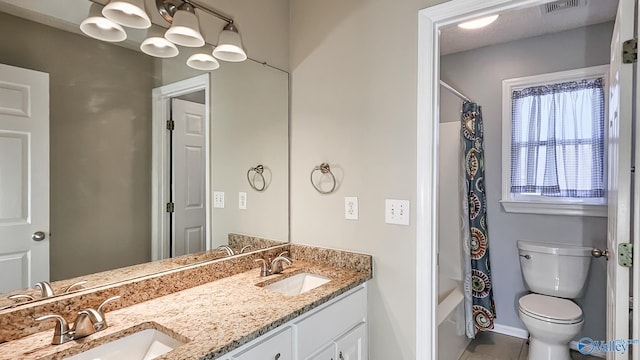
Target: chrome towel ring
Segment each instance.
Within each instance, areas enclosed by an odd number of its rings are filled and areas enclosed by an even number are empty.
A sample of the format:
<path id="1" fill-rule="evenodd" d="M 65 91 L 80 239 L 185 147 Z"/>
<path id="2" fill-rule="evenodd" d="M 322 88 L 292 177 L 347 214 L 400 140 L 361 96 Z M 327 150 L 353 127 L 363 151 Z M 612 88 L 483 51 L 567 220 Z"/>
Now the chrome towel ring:
<path id="1" fill-rule="evenodd" d="M 249 184 L 254 190 L 259 191 L 264 191 L 266 186 L 266 182 L 263 174 L 264 170 L 264 169 L 263 165 L 257 165 L 256 167 L 252 167 L 248 170 L 247 175 L 247 179 L 249 183 Z M 262 184 L 262 186 L 257 186 L 256 183 L 256 177 L 260 177 Z"/>
<path id="2" fill-rule="evenodd" d="M 310 178 L 312 186 L 321 194 L 329 194 L 335 191 L 336 185 L 336 179 L 334 175 L 331 171 L 330 167 L 328 163 L 323 163 L 317 166 L 311 171 Z M 321 189 L 314 181 L 313 176 L 316 171 L 320 171 L 324 175 L 328 174 L 331 178 L 332 182 L 332 186 L 330 190 L 326 191 Z"/>

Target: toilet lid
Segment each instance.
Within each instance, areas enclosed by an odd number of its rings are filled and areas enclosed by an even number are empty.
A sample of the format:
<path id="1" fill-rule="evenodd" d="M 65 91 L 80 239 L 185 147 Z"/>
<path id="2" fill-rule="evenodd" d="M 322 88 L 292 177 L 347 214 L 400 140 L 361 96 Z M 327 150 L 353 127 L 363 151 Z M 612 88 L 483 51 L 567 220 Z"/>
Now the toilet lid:
<path id="1" fill-rule="evenodd" d="M 552 322 L 561 323 L 574 323 L 582 320 L 582 312 L 581 308 L 570 300 L 543 295 L 537 294 L 531 294 L 523 296 L 519 300 L 519 307 L 523 312 L 535 317 Z"/>

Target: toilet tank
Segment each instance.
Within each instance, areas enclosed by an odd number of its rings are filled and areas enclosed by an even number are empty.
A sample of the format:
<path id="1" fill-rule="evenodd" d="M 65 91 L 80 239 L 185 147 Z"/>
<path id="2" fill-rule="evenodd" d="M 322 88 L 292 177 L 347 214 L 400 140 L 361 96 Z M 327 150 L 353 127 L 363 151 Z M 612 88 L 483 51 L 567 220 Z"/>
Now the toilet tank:
<path id="1" fill-rule="evenodd" d="M 536 293 L 565 298 L 577 298 L 582 296 L 586 287 L 590 265 L 592 248 L 580 246 L 548 243 L 524 241 L 518 241 L 519 258 L 523 276 L 528 289 Z"/>

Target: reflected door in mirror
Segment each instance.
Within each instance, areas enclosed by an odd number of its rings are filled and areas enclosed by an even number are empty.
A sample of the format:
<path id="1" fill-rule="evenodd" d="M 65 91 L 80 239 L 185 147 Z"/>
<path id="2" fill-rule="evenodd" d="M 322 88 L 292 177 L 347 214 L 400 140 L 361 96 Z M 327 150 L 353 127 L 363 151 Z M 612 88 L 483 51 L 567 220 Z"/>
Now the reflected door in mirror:
<path id="1" fill-rule="evenodd" d="M 175 209 L 173 225 L 175 224 L 173 240 L 174 256 L 189 254 L 205 250 L 206 229 L 205 166 L 206 155 L 205 150 L 205 105 L 193 102 L 176 99 L 172 99 L 172 115 L 175 126 L 172 133 L 173 151 L 173 184 Z"/>
<path id="2" fill-rule="evenodd" d="M 0 292 L 28 287 L 35 282 L 49 280 L 49 240 L 47 235 L 49 231 L 49 74 L 0 64 L 0 274 Z"/>

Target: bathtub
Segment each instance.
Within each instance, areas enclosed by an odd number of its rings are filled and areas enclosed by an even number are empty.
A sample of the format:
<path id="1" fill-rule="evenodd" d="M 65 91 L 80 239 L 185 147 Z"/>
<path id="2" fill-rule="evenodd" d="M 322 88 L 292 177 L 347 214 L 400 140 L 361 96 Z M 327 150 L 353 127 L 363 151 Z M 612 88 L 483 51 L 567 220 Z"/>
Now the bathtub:
<path id="1" fill-rule="evenodd" d="M 439 281 L 438 325 L 438 360 L 458 360 L 471 340 L 465 336 L 464 298 L 461 281 L 445 278 Z"/>

